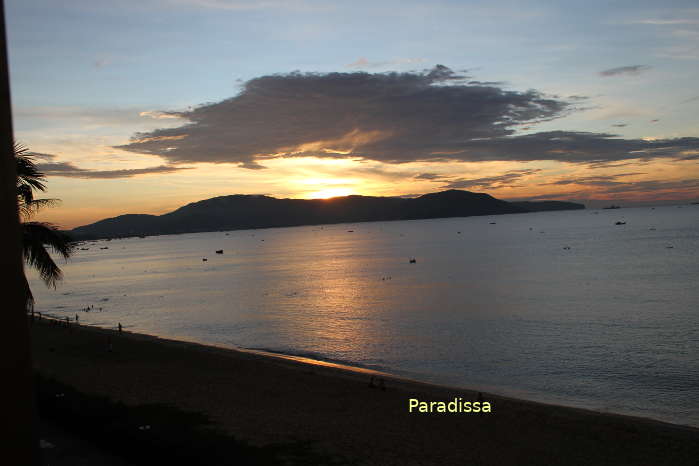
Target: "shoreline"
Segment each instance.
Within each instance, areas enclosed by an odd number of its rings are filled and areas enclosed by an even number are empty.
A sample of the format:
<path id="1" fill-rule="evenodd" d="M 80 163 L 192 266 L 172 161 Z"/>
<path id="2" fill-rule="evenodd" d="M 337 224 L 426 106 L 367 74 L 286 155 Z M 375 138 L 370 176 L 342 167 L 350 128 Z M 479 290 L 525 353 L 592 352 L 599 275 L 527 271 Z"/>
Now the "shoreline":
<path id="1" fill-rule="evenodd" d="M 35 366 L 41 372 L 88 393 L 103 395 L 130 405 L 162 403 L 208 414 L 216 424 L 237 437 L 258 445 L 288 440 L 312 442 L 318 449 L 341 458 L 351 458 L 359 464 L 458 464 L 466 458 L 478 464 L 522 464 L 521 455 L 530 455 L 534 464 L 565 460 L 567 464 L 595 464 L 613 456 L 615 464 L 671 464 L 692 464 L 699 453 L 699 429 L 651 419 L 523 400 L 419 381 L 372 370 L 257 351 L 236 349 L 89 326 L 66 327 L 39 321 L 32 325 Z M 492 414 L 408 413 L 408 399 L 425 401 L 477 400 L 481 397 L 494 406 Z M 386 389 L 370 388 L 372 375 L 384 379 Z M 633 454 L 618 449 L 620 443 L 635 445 Z M 114 352 L 106 351 L 106 340 L 114 342 Z"/>
<path id="2" fill-rule="evenodd" d="M 645 422 L 657 423 L 662 425 L 685 429 L 696 430 L 699 434 L 699 426 L 678 423 L 646 416 L 598 410 L 582 406 L 557 402 L 536 400 L 496 391 L 490 391 L 486 388 L 481 388 L 448 384 L 420 379 L 412 376 L 402 375 L 393 372 L 354 365 L 349 362 L 315 359 L 311 357 L 267 350 L 212 343 L 204 343 L 179 336 L 167 335 L 162 336 L 125 330 L 121 334 L 115 329 L 86 324 L 79 324 L 79 328 L 127 338 L 143 339 L 168 345 L 181 345 L 202 351 L 220 351 L 224 354 L 229 352 L 271 359 L 292 364 L 296 364 L 302 369 L 306 366 L 310 366 L 336 372 L 336 375 L 351 375 L 357 377 L 374 375 L 408 386 L 422 386 L 435 390 L 477 393 L 518 403 L 527 403 L 549 407 L 578 410 L 592 414 L 615 416 Z M 60 318 L 47 314 L 42 314 L 45 321 L 63 322 Z M 71 320 L 70 325 L 76 325 Z"/>

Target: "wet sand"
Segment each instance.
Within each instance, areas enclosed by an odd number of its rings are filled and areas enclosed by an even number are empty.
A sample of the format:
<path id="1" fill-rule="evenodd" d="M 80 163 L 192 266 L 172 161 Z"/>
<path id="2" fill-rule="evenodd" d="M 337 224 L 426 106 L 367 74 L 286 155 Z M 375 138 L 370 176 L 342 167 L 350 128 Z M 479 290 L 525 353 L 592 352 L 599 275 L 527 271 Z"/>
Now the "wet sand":
<path id="1" fill-rule="evenodd" d="M 525 401 L 483 394 L 483 400 L 492 403 L 492 414 L 408 412 L 410 398 L 426 401 L 478 400 L 478 393 L 384 376 L 386 390 L 369 387 L 371 374 L 257 354 L 116 331 L 72 325 L 68 328 L 51 325 L 46 320 L 35 322 L 32 328 L 35 368 L 86 393 L 104 395 L 127 404 L 164 403 L 208 415 L 218 426 L 237 437 L 258 445 L 295 440 L 310 441 L 315 449 L 352 464 L 383 465 L 558 465 L 699 465 L 699 430 L 650 420 Z M 107 351 L 110 338 L 114 350 Z"/>

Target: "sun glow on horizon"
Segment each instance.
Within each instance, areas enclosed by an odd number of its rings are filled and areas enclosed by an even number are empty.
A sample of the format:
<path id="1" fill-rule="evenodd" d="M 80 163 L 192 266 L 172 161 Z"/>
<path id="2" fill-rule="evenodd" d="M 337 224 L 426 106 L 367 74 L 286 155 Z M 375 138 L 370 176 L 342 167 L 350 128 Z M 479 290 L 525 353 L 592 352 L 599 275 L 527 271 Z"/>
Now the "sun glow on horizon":
<path id="1" fill-rule="evenodd" d="M 310 193 L 305 197 L 309 199 L 327 199 L 335 197 L 347 196 L 349 195 L 356 194 L 353 189 L 344 187 L 333 187 L 324 189 Z"/>

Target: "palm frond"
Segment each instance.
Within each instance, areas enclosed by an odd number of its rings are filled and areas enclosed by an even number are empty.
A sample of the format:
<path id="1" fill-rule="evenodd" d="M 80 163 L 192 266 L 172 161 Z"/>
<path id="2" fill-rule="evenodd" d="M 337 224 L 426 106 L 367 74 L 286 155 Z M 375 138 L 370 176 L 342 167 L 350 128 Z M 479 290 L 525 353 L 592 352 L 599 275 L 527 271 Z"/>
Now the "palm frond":
<path id="1" fill-rule="evenodd" d="M 15 143 L 14 148 L 14 155 L 16 164 L 17 180 L 17 186 L 18 190 L 23 186 L 28 187 L 30 191 L 35 189 L 41 191 L 45 191 L 46 187 L 44 183 L 45 174 L 36 167 L 32 154 L 28 152 L 28 149 L 20 144 Z"/>
<path id="2" fill-rule="evenodd" d="M 69 237 L 61 232 L 54 226 L 48 223 L 40 222 L 23 222 L 21 226 L 22 234 L 23 256 L 26 263 L 37 270 L 42 280 L 49 286 L 56 287 L 56 283 L 62 279 L 62 272 L 47 249 L 48 247 L 67 260 L 72 253 L 73 245 Z M 25 147 L 15 142 L 13 149 L 16 166 L 17 175 L 16 194 L 21 216 L 25 219 L 29 218 L 42 207 L 53 205 L 57 203 L 58 199 L 34 199 L 34 191 L 45 191 L 45 174 L 38 169 L 33 159 L 34 155 Z M 28 311 L 33 309 L 34 298 L 25 277 L 26 306 Z"/>
<path id="3" fill-rule="evenodd" d="M 69 258 L 73 249 L 73 245 L 68 236 L 58 231 L 56 227 L 50 224 L 42 222 L 26 222 L 21 225 L 22 229 L 24 258 L 27 264 L 37 269 L 42 279 L 47 285 L 55 288 L 57 282 L 62 279 L 62 272 L 49 253 L 46 246 L 48 246 L 65 259 Z"/>
<path id="4" fill-rule="evenodd" d="M 19 206 L 21 217 L 27 219 L 37 213 L 41 208 L 46 207 L 54 206 L 60 203 L 60 199 L 51 199 L 47 198 L 45 199 L 32 199 L 28 202 L 24 201 L 19 203 Z"/>
<path id="5" fill-rule="evenodd" d="M 18 182 L 17 188 L 18 202 L 20 206 L 30 204 L 33 200 L 33 191 L 29 185 L 25 184 L 21 184 Z"/>

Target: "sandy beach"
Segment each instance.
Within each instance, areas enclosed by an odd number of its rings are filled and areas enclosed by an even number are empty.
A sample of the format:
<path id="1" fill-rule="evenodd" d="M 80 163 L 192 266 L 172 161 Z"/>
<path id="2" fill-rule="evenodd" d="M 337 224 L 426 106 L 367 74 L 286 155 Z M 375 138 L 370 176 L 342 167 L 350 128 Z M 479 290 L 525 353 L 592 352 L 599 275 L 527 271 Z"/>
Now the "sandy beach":
<path id="1" fill-rule="evenodd" d="M 103 395 L 130 405 L 162 403 L 205 414 L 227 432 L 256 445 L 298 440 L 311 442 L 312 448 L 350 464 L 375 465 L 512 465 L 531 464 L 698 465 L 699 451 L 699 430 L 644 419 L 543 404 L 483 394 L 482 401 L 491 403 L 492 413 L 431 413 L 409 412 L 410 398 L 422 401 L 478 401 L 479 393 L 383 376 L 386 389 L 370 387 L 371 374 L 251 353 L 157 338 L 151 336 L 72 325 L 68 328 L 49 324 L 45 319 L 31 325 L 35 369 L 86 393 Z M 112 351 L 106 350 L 111 339 Z"/>

